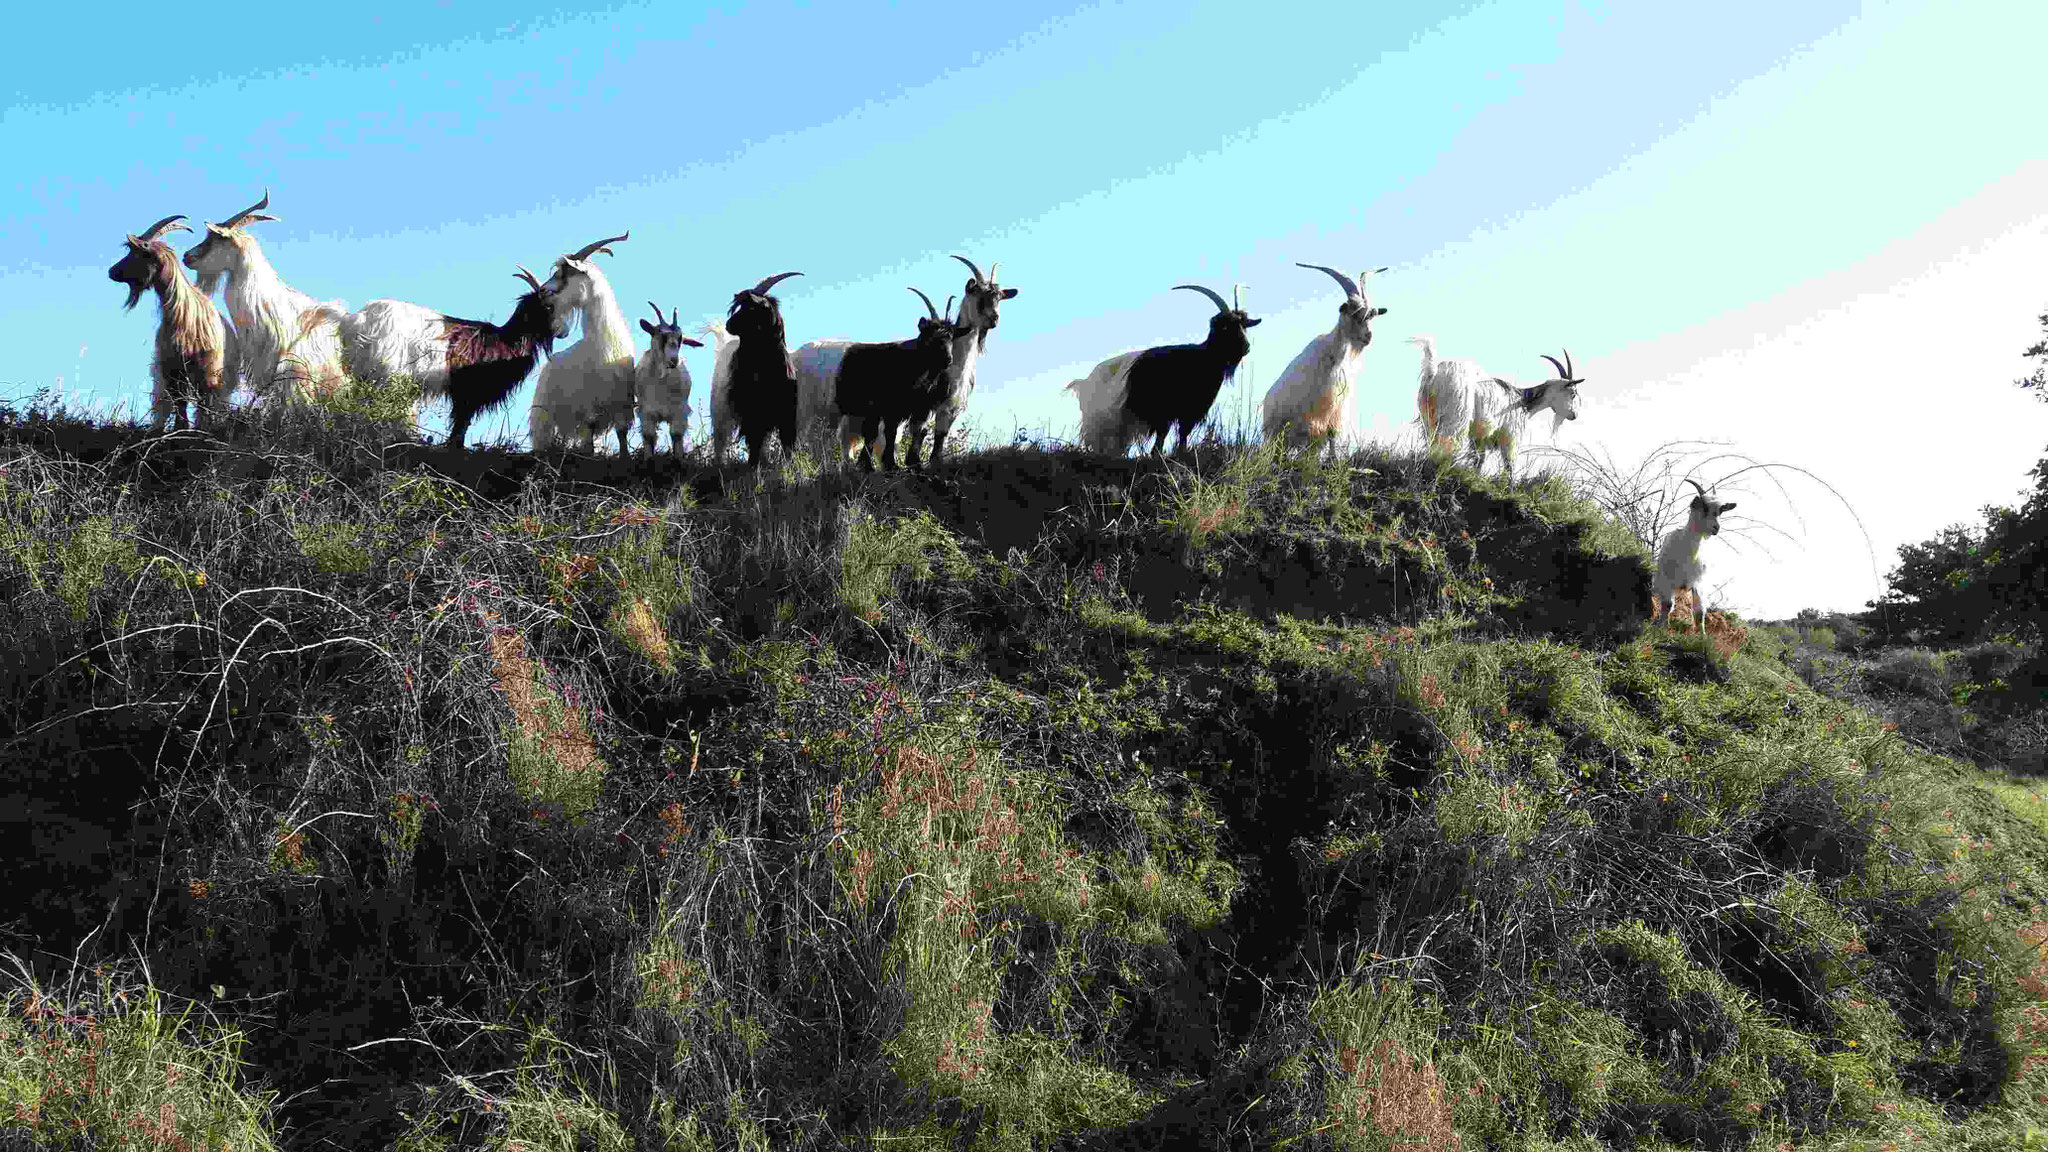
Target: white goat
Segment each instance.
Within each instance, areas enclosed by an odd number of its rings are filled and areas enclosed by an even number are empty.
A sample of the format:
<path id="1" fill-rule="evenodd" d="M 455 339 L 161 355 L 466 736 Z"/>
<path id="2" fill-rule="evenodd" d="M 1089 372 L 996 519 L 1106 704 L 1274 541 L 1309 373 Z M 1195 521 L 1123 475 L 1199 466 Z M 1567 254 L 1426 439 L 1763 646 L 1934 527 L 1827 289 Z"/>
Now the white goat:
<path id="1" fill-rule="evenodd" d="M 673 308 L 668 319 L 663 320 L 659 307 L 649 301 L 656 317 L 653 325 L 643 318 L 639 325 L 651 337 L 651 345 L 636 364 L 634 391 L 644 452 L 647 457 L 653 457 L 660 423 L 667 422 L 670 428 L 672 455 L 680 455 L 684 449 L 691 410 L 689 399 L 692 383 L 688 368 L 680 359 L 683 346 L 702 347 L 702 342 L 683 335 Z"/>
<path id="2" fill-rule="evenodd" d="M 1719 515 L 1737 506 L 1734 502 L 1721 503 L 1713 499 L 1697 482 L 1687 478 L 1686 482 L 1693 485 L 1698 493 L 1691 501 L 1686 524 L 1665 535 L 1658 548 L 1653 583 L 1652 624 L 1662 615 L 1668 621 L 1678 589 L 1690 591 L 1701 631 L 1705 629 L 1705 609 L 1697 585 L 1704 573 L 1704 566 L 1697 556 L 1704 539 L 1720 532 Z"/>
<path id="3" fill-rule="evenodd" d="M 634 415 L 635 343 L 609 282 L 591 257 L 598 253 L 611 254 L 608 245 L 628 239 L 629 233 L 592 242 L 574 253 L 558 257 L 553 273 L 542 289 L 553 305 L 557 331 L 570 312 L 581 310 L 581 340 L 553 358 L 541 369 L 528 419 L 533 452 L 549 451 L 565 439 L 583 452 L 593 451 L 595 437 L 606 429 L 616 431 L 621 456 L 628 454 L 627 432 Z"/>
<path id="4" fill-rule="evenodd" d="M 715 465 L 722 466 L 737 423 L 737 415 L 733 412 L 730 401 L 732 360 L 738 341 L 719 321 L 714 319 L 699 326 L 698 331 L 712 340 L 714 349 L 714 366 L 710 389 L 711 446 Z"/>
<path id="5" fill-rule="evenodd" d="M 1553 435 L 1563 421 L 1577 419 L 1577 386 L 1584 381 L 1574 375 L 1567 350 L 1564 364 L 1545 354 L 1561 375 L 1533 388 L 1521 388 L 1502 378 L 1486 375 L 1473 361 L 1463 359 L 1437 360 L 1431 336 L 1417 335 L 1408 341 L 1421 347 L 1422 361 L 1417 396 L 1418 420 L 1429 443 L 1453 452 L 1458 431 L 1464 429 L 1475 472 L 1483 469 L 1487 453 L 1499 451 L 1505 474 L 1511 479 L 1515 446 L 1531 415 L 1548 409 L 1553 415 Z"/>
<path id="6" fill-rule="evenodd" d="M 230 380 L 238 368 L 249 391 L 265 400 L 281 388 L 283 398 L 297 403 L 329 397 L 345 383 L 339 327 L 349 308 L 337 301 L 324 304 L 282 282 L 257 243 L 244 229 L 247 224 L 278 219 L 262 212 L 269 202 L 267 190 L 261 200 L 218 224 L 206 223 L 208 235 L 184 255 L 183 263 L 197 274 L 199 290 L 209 295 L 225 276 L 225 301 L 235 330 L 231 343 L 236 361 L 227 367 Z"/>
<path id="7" fill-rule="evenodd" d="M 225 382 L 226 328 L 210 297 L 189 282 L 164 237 L 171 231 L 191 231 L 180 214 L 157 221 L 139 236 L 128 234 L 124 257 L 109 269 L 109 278 L 129 288 L 125 309 L 133 309 L 144 291 L 154 291 L 159 301 L 159 318 L 149 370 L 152 386 L 152 430 L 162 426 L 174 416 L 177 429 L 187 428 L 187 401 L 191 401 L 202 430 L 219 426 L 229 396 Z"/>
<path id="8" fill-rule="evenodd" d="M 1312 338 L 1285 368 L 1267 392 L 1262 405 L 1264 436 L 1269 441 L 1284 435 L 1290 443 L 1322 443 L 1333 448 L 1339 437 L 1352 426 L 1356 376 L 1362 351 L 1372 342 L 1371 320 L 1389 311 L 1385 307 L 1371 308 L 1360 286 L 1369 272 L 1361 272 L 1356 281 L 1329 266 L 1297 264 L 1329 274 L 1347 294 L 1332 330 Z"/>

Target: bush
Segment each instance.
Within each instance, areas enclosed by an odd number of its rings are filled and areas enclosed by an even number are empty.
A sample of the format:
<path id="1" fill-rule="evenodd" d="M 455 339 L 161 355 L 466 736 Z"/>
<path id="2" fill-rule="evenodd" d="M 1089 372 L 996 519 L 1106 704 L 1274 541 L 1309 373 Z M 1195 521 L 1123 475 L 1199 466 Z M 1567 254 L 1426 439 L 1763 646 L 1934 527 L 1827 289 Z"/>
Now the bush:
<path id="1" fill-rule="evenodd" d="M 1922 696 L 1932 699 L 1947 699 L 1949 678 L 1941 657 L 1925 648 L 1910 648 L 1893 652 L 1865 673 L 1869 679 L 1894 691 Z"/>

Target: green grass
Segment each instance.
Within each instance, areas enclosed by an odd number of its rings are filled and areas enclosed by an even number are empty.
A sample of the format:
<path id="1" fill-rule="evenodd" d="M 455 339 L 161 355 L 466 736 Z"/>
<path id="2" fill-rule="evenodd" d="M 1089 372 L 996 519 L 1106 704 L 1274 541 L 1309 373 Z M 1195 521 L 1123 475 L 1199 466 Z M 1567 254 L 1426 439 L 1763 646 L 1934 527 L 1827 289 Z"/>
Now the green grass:
<path id="1" fill-rule="evenodd" d="M 1706 636 L 1650 628 L 1641 540 L 1556 475 L 1510 484 L 1425 456 L 1371 448 L 1329 460 L 1213 441 L 1165 467 L 1025 443 L 961 454 L 937 482 L 783 467 L 754 478 L 611 461 L 429 460 L 392 449 L 373 412 L 304 414 L 265 445 L 159 437 L 42 414 L 0 445 L 6 632 L 0 730 L 36 850 L 12 879 L 31 900 L 5 948 L 40 967 L 4 1016 L 15 1120 L 116 1145 L 170 1114 L 192 1147 L 611 1148 L 1020 1148 L 1219 1147 L 2022 1147 L 2048 1120 L 2041 1045 L 2048 1034 L 2048 807 L 2036 778 L 1940 756 L 1901 716 L 2030 723 L 2011 690 L 2023 652 L 1876 653 L 1860 625 L 1715 622 Z M 81 975 L 123 961 L 124 984 Z"/>

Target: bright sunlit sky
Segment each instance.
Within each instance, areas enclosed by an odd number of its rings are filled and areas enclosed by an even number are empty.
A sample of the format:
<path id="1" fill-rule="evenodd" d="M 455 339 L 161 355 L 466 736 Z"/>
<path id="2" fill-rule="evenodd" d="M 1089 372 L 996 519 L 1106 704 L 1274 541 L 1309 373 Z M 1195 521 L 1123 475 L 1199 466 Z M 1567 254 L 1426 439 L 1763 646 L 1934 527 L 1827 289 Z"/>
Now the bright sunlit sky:
<path id="1" fill-rule="evenodd" d="M 808 273 L 779 287 L 792 339 L 907 337 L 918 309 L 906 283 L 943 298 L 962 283 L 961 251 L 1021 290 L 991 340 L 969 418 L 981 439 L 1007 442 L 1018 429 L 1070 437 L 1079 421 L 1065 383 L 1113 352 L 1201 337 L 1210 305 L 1173 284 L 1249 285 L 1254 352 L 1217 409 L 1241 412 L 1307 339 L 1335 321 L 1336 286 L 1294 261 L 1392 268 L 1370 283 L 1379 318 L 1358 398 L 1359 436 L 1414 439 L 1415 332 L 1524 384 L 1548 375 L 1539 354 L 1569 347 L 1588 384 L 1557 444 L 1632 463 L 1669 438 L 1716 440 L 1754 459 L 1804 466 L 1848 499 L 1870 536 L 1819 483 L 1782 471 L 1783 494 L 1753 472 L 1722 493 L 1742 505 L 1704 551 L 1712 600 L 1761 617 L 1863 605 L 1903 544 L 2014 498 L 2048 442 L 2048 408 L 2013 387 L 2048 301 L 2048 170 L 2039 85 L 2048 3 L 1397 4 L 1189 3 L 1093 5 L 628 5 L 592 13 L 475 5 L 197 10 L 36 5 L 9 19 L 19 52 L 1 78 L 0 301 L 14 334 L 0 396 L 51 387 L 76 403 L 145 408 L 154 307 L 121 313 L 125 291 L 105 278 L 128 234 L 173 211 L 218 221 L 270 188 L 276 221 L 251 227 L 285 281 L 324 300 L 395 298 L 502 321 L 516 292 L 515 261 L 542 273 L 557 253 L 630 229 L 604 266 L 631 320 L 654 298 L 692 321 L 720 314 L 733 291 L 780 270 Z M 530 383 L 471 439 L 523 438 Z M 690 353 L 702 436 L 711 356 Z"/>

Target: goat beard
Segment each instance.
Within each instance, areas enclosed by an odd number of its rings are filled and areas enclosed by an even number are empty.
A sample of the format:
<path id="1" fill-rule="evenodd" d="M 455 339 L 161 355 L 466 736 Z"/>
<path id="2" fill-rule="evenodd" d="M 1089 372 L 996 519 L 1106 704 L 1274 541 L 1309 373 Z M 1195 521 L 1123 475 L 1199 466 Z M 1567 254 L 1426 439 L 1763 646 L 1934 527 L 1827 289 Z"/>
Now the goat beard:
<path id="1" fill-rule="evenodd" d="M 196 286 L 201 293 L 208 296 L 214 295 L 225 275 L 224 272 L 199 273 L 196 278 Z"/>
<path id="2" fill-rule="evenodd" d="M 136 306 L 145 290 L 145 285 L 130 283 L 126 285 L 130 291 L 127 300 L 123 307 L 124 311 L 131 310 Z"/>

